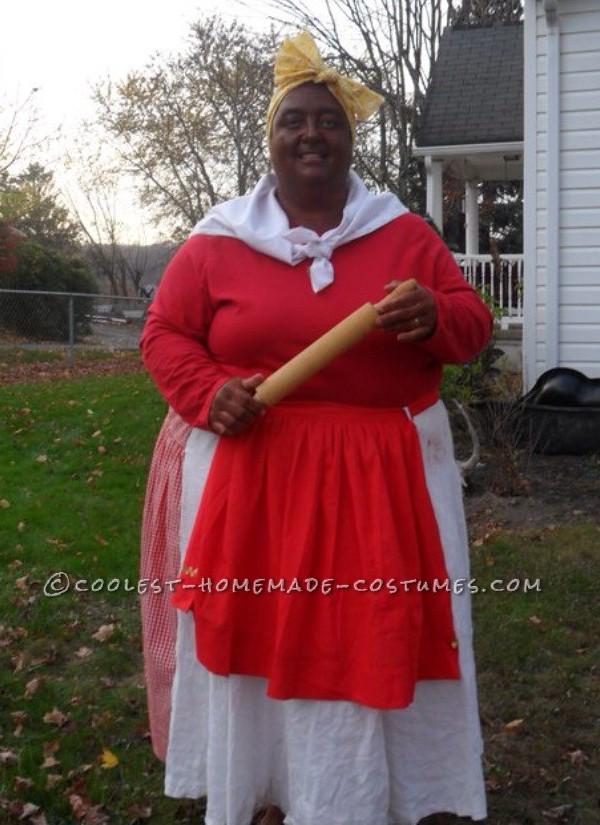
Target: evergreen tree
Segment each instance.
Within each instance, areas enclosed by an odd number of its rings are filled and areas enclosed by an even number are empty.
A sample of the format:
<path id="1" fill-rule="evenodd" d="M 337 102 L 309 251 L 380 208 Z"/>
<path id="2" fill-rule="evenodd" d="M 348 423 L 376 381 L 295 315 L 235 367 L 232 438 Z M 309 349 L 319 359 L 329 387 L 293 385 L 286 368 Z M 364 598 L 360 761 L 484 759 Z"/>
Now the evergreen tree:
<path id="1" fill-rule="evenodd" d="M 75 252 L 79 247 L 79 231 L 77 224 L 73 221 L 67 208 L 60 203 L 60 197 L 55 187 L 53 172 L 45 170 L 39 163 L 33 163 L 22 173 L 16 175 L 0 174 L 0 216 L 30 240 L 48 250 L 70 254 Z"/>

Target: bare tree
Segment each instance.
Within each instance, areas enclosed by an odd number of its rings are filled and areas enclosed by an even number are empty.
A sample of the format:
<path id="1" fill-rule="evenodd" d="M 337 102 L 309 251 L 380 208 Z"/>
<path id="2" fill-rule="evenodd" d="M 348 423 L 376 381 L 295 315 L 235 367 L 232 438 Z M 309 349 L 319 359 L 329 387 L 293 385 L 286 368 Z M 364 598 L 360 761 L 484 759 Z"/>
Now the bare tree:
<path id="1" fill-rule="evenodd" d="M 28 151 L 43 142 L 36 134 L 38 116 L 35 104 L 35 96 L 38 90 L 34 87 L 23 101 L 16 100 L 16 102 L 0 104 L 0 174 L 5 174 L 21 160 Z"/>
<path id="2" fill-rule="evenodd" d="M 272 85 L 271 57 L 274 49 L 274 34 L 252 34 L 236 22 L 226 25 L 216 17 L 193 25 L 188 50 L 182 55 L 166 59 L 159 55 L 143 70 L 130 74 L 124 82 L 97 88 L 95 97 L 99 107 L 101 125 L 114 137 L 126 171 L 132 172 L 137 179 L 143 204 L 151 208 L 156 216 L 170 225 L 174 233 L 182 236 L 214 204 L 225 198 L 245 193 L 267 167 L 264 133 L 264 117 Z"/>
<path id="3" fill-rule="evenodd" d="M 121 177 L 114 165 L 114 158 L 106 157 L 102 147 L 90 150 L 87 146 L 75 144 L 72 155 L 66 161 L 68 168 L 76 171 L 78 196 L 72 190 L 65 193 L 84 239 L 83 254 L 98 280 L 106 282 L 111 294 L 126 296 L 138 295 L 148 267 L 148 248 L 140 242 L 133 243 L 131 238 L 125 239 L 124 229 L 118 215 L 122 209 L 122 196 L 120 191 Z M 86 131 L 88 135 L 94 133 L 90 126 L 90 132 Z"/>
<path id="4" fill-rule="evenodd" d="M 439 41 L 452 0 L 347 0 L 325 0 L 325 13 L 319 17 L 301 0 L 278 0 L 272 4 L 274 19 L 280 23 L 309 29 L 321 46 L 325 59 L 335 63 L 343 70 L 361 80 L 383 96 L 385 104 L 380 111 L 377 122 L 360 129 L 356 152 L 356 166 L 358 171 L 377 188 L 389 189 L 413 206 L 420 187 L 418 169 L 412 158 L 412 147 L 433 61 L 436 57 Z"/>
<path id="5" fill-rule="evenodd" d="M 450 10 L 449 21 L 451 25 L 473 25 L 520 22 L 523 18 L 523 0 L 464 0 L 456 10 Z"/>
<path id="6" fill-rule="evenodd" d="M 360 129 L 356 152 L 356 169 L 376 187 L 390 189 L 414 209 L 422 208 L 424 195 L 420 168 L 413 159 L 412 150 L 434 61 L 437 55 L 441 33 L 448 24 L 520 20 L 522 16 L 522 0 L 324 0 L 324 12 L 316 17 L 307 0 L 271 0 L 272 16 L 277 23 L 309 29 L 319 43 L 326 58 L 364 82 L 384 97 L 385 104 L 380 111 L 378 121 Z"/>

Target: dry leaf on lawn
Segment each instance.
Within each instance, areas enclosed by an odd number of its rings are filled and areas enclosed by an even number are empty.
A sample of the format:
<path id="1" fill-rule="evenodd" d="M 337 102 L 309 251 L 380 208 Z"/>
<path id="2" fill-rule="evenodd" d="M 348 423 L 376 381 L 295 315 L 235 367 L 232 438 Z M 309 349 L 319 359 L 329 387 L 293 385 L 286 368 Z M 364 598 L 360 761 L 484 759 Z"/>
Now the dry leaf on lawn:
<path id="1" fill-rule="evenodd" d="M 108 818 L 101 805 L 93 805 L 86 799 L 77 794 L 70 794 L 69 801 L 74 814 L 86 825 L 104 825 L 108 822 Z"/>
<path id="2" fill-rule="evenodd" d="M 580 767 L 587 761 L 587 757 L 585 753 L 581 750 L 576 750 L 569 753 L 570 763 L 575 767 Z"/>
<path id="3" fill-rule="evenodd" d="M 109 821 L 109 817 L 103 810 L 101 805 L 94 806 L 91 806 L 86 813 L 83 821 L 83 825 L 106 825 Z"/>
<path id="4" fill-rule="evenodd" d="M 31 698 L 37 691 L 43 683 L 43 679 L 40 677 L 35 677 L 26 683 L 25 690 L 24 698 Z"/>
<path id="5" fill-rule="evenodd" d="M 59 750 L 60 746 L 60 740 L 48 740 L 42 744 L 42 748 L 44 756 L 49 756 L 55 753 Z"/>
<path id="6" fill-rule="evenodd" d="M 14 751 L 7 749 L 2 749 L 0 752 L 0 765 L 8 765 L 15 764 L 18 760 L 18 756 Z"/>
<path id="7" fill-rule="evenodd" d="M 13 780 L 14 789 L 20 792 L 25 791 L 32 787 L 34 785 L 34 781 L 30 777 L 15 776 Z"/>
<path id="8" fill-rule="evenodd" d="M 107 624 L 101 626 L 96 633 L 92 634 L 92 638 L 93 638 L 101 642 L 105 641 L 111 637 L 115 631 L 115 624 Z"/>
<path id="9" fill-rule="evenodd" d="M 562 805 L 554 808 L 542 811 L 542 816 L 543 816 L 553 821 L 560 821 L 565 819 L 572 812 L 574 805 Z"/>
<path id="10" fill-rule="evenodd" d="M 18 819 L 25 819 L 34 816 L 40 812 L 40 806 L 29 802 L 24 803 L 22 811 Z"/>
<path id="11" fill-rule="evenodd" d="M 119 760 L 117 756 L 105 747 L 99 757 L 100 762 L 100 766 L 104 769 L 111 769 L 115 767 L 119 764 Z"/>
<path id="12" fill-rule="evenodd" d="M 24 592 L 29 592 L 29 587 L 27 583 L 28 577 L 29 577 L 27 573 L 26 575 L 15 580 L 15 588 Z"/>
<path id="13" fill-rule="evenodd" d="M 54 707 L 52 711 L 45 713 L 43 717 L 43 721 L 47 724 L 52 724 L 57 726 L 62 727 L 70 721 L 69 716 L 65 714 L 60 710 L 58 708 Z"/>
<path id="14" fill-rule="evenodd" d="M 69 794 L 68 799 L 74 815 L 78 818 L 82 820 L 90 806 L 90 803 L 78 794 Z"/>
<path id="15" fill-rule="evenodd" d="M 56 785 L 64 779 L 61 774 L 52 773 L 47 775 L 46 784 L 46 789 L 51 790 Z"/>
<path id="16" fill-rule="evenodd" d="M 506 732 L 515 733 L 520 731 L 523 727 L 525 719 L 521 718 L 522 719 L 515 719 L 505 724 L 503 728 Z"/>
<path id="17" fill-rule="evenodd" d="M 133 803 L 127 807 L 127 815 L 130 819 L 135 820 L 149 819 L 152 814 L 152 809 L 149 805 L 145 805 L 141 803 Z"/>
<path id="18" fill-rule="evenodd" d="M 22 735 L 24 724 L 28 715 L 26 711 L 16 711 L 11 713 L 11 717 L 15 728 L 13 732 L 14 736 L 18 737 Z"/>

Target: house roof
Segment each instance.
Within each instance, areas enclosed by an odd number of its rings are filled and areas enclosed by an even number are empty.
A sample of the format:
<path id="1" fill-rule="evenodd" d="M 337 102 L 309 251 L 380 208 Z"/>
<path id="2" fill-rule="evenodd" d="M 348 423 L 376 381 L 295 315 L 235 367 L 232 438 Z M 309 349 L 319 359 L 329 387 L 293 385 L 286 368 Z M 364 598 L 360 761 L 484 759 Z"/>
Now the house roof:
<path id="1" fill-rule="evenodd" d="M 464 26 L 446 29 L 442 36 L 437 59 L 432 71 L 432 79 L 426 95 L 424 112 L 416 142 L 419 147 L 523 142 L 524 130 L 524 114 L 523 24 L 518 23 L 487 26 Z"/>

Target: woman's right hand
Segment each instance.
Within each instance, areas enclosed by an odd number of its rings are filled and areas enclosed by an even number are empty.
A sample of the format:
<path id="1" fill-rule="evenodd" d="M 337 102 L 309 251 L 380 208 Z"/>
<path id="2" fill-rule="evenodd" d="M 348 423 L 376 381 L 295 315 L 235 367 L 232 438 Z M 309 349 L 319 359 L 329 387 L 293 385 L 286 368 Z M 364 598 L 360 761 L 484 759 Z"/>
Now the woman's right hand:
<path id="1" fill-rule="evenodd" d="M 235 377 L 226 382 L 216 393 L 211 405 L 208 418 L 209 425 L 213 431 L 219 435 L 234 435 L 243 431 L 253 423 L 255 419 L 266 411 L 267 406 L 254 397 L 255 390 L 264 380 L 264 375 L 256 374 L 247 378 Z"/>

